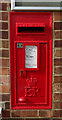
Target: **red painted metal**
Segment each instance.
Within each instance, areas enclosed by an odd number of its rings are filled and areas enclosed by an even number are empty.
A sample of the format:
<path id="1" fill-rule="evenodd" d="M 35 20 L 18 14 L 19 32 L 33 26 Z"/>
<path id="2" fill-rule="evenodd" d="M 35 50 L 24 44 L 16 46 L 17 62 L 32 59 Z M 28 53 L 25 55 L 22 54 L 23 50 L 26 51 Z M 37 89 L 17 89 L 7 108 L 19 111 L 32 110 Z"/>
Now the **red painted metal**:
<path id="1" fill-rule="evenodd" d="M 9 15 L 10 31 L 9 29 L 10 37 L 10 70 L 11 88 L 11 109 L 51 109 L 52 107 L 52 23 L 52 13 L 50 12 L 10 12 Z M 37 68 L 25 68 L 25 46 L 37 46 Z M 17 44 L 22 44 L 22 47 L 17 47 Z"/>

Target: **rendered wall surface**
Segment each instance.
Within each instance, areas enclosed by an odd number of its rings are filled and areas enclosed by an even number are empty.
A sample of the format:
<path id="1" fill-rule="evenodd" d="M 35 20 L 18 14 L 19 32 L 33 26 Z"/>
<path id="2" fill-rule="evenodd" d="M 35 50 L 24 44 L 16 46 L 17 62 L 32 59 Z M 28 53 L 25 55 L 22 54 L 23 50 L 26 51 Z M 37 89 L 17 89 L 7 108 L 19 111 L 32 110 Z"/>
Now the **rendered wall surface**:
<path id="1" fill-rule="evenodd" d="M 0 0 L 0 106 L 4 107 L 3 108 L 2 110 L 2 114 L 0 114 L 0 115 L 2 118 L 2 120 L 12 120 L 10 119 L 15 120 L 40 120 L 38 119 L 45 120 L 61 120 L 62 118 L 62 11 L 52 11 L 53 13 L 53 67 L 52 65 L 53 69 L 52 84 L 52 109 L 50 110 L 44 110 L 46 109 L 42 110 L 11 110 L 11 105 L 10 94 L 11 96 L 10 90 L 11 92 L 10 87 L 10 58 L 9 54 L 10 56 L 9 45 L 9 21 L 8 17 L 10 9 L 10 0 Z"/>

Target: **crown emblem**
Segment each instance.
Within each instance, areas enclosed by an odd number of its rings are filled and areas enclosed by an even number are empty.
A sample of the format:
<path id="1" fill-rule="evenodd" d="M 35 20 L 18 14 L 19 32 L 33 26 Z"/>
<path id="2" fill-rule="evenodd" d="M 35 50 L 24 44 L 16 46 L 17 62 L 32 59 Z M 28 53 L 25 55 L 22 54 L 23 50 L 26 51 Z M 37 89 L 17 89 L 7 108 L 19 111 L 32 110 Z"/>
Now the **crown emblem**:
<path id="1" fill-rule="evenodd" d="M 26 79 L 27 85 L 30 87 L 35 87 L 37 84 L 37 78 L 31 78 L 33 77 Z"/>

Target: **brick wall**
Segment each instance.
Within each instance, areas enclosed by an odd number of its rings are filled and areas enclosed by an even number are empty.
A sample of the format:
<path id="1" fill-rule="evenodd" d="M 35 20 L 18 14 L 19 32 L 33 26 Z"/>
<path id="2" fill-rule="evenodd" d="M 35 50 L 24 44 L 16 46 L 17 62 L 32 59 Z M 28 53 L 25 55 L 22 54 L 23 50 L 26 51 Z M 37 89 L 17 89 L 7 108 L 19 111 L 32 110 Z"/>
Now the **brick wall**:
<path id="1" fill-rule="evenodd" d="M 0 107 L 2 104 L 2 115 L 0 113 L 0 117 L 1 115 L 2 117 L 2 120 L 4 119 L 9 120 L 12 118 L 12 120 L 40 120 L 38 119 L 47 120 L 61 120 L 62 118 L 62 12 L 54 12 L 53 10 L 53 71 L 52 88 L 52 109 L 50 110 L 11 110 L 10 103 L 10 74 L 9 69 L 10 71 L 9 62 L 9 45 L 8 28 L 8 16 L 10 9 L 10 0 L 1 0 L 0 3 Z"/>

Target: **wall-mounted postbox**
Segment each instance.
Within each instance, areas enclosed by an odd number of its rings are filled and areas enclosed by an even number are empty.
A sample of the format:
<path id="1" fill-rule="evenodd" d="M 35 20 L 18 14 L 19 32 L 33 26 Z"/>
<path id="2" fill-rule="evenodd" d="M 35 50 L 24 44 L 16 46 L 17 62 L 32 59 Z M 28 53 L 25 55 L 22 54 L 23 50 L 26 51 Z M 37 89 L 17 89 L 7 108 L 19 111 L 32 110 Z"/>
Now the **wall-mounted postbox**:
<path id="1" fill-rule="evenodd" d="M 52 85 L 52 13 L 50 12 L 10 12 L 10 68 L 11 86 L 11 108 L 14 109 L 51 109 L 51 103 L 52 103 L 51 99 Z"/>

